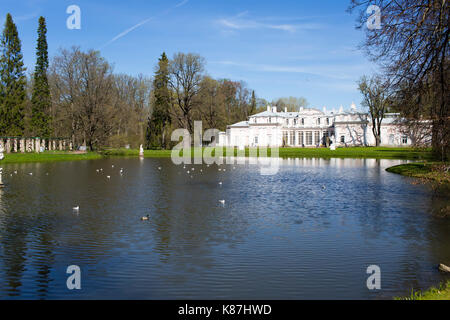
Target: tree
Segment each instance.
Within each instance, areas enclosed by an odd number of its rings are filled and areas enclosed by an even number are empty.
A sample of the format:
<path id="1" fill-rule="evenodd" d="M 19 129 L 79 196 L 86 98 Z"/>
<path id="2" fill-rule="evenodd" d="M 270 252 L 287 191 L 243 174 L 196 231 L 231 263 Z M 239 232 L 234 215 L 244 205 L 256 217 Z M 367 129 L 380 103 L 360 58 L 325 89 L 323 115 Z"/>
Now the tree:
<path id="1" fill-rule="evenodd" d="M 199 55 L 190 53 L 186 54 L 182 53 L 176 53 L 169 65 L 169 87 L 174 93 L 175 97 L 174 97 L 176 109 L 174 112 L 174 117 L 177 121 L 180 127 L 188 129 L 190 133 L 193 133 L 193 120 L 192 115 L 195 104 L 195 98 L 200 90 L 200 86 L 203 76 L 205 60 Z"/>
<path id="2" fill-rule="evenodd" d="M 46 137 L 50 136 L 51 132 L 50 116 L 51 100 L 49 84 L 48 85 L 47 70 L 49 65 L 48 58 L 48 47 L 46 37 L 46 31 L 47 33 L 45 18 L 41 16 L 39 19 L 37 47 L 37 59 L 34 76 L 33 90 L 31 102 L 32 104 L 32 109 L 30 125 L 32 134 L 42 137 Z"/>
<path id="3" fill-rule="evenodd" d="M 273 104 L 275 104 L 279 109 L 280 107 L 282 111 L 286 107 L 288 112 L 298 112 L 301 106 L 302 107 L 306 107 L 308 104 L 306 98 L 302 97 L 294 97 L 290 96 L 292 97 L 283 97 L 276 100 Z"/>
<path id="4" fill-rule="evenodd" d="M 168 127 L 171 123 L 171 116 L 170 112 L 171 100 L 171 96 L 169 88 L 169 61 L 164 51 L 159 60 L 153 83 L 154 95 L 154 103 L 152 112 L 148 119 L 147 134 L 146 133 L 147 148 L 166 148 L 167 131 Z"/>
<path id="5" fill-rule="evenodd" d="M 74 47 L 70 50 L 63 50 L 56 56 L 52 65 L 52 80 L 54 85 L 55 101 L 58 105 L 57 123 L 65 130 L 69 129 L 74 145 L 80 145 L 84 143 L 91 151 L 95 148 L 104 146 L 117 126 L 119 111 L 113 106 L 114 88 L 114 79 L 111 67 L 105 59 L 101 57 L 99 52 L 91 50 L 83 53 L 78 47 Z"/>
<path id="6" fill-rule="evenodd" d="M 388 94 L 389 90 L 387 83 L 382 81 L 382 78 L 379 76 L 374 76 L 370 78 L 363 76 L 358 83 L 359 89 L 363 97 L 362 105 L 368 108 L 371 119 L 372 125 L 372 131 L 375 138 L 376 146 L 379 146 L 381 143 L 381 125 L 388 107 L 389 105 L 389 98 Z"/>
<path id="7" fill-rule="evenodd" d="M 252 90 L 252 93 L 250 106 L 249 115 L 253 115 L 256 112 L 257 108 L 257 103 L 256 99 L 255 92 L 256 91 Z"/>
<path id="8" fill-rule="evenodd" d="M 9 12 L 6 17 L 6 21 L 1 40 L 0 45 L 1 54 L 0 59 L 0 134 L 4 135 L 19 136 L 23 134 L 24 130 L 24 112 L 26 100 L 26 78 L 24 73 L 26 69 L 23 63 L 23 57 L 21 51 L 21 43 L 18 34 L 17 28 Z"/>
<path id="9" fill-rule="evenodd" d="M 114 75 L 113 100 L 113 106 L 117 116 L 112 133 L 108 140 L 108 144 L 115 147 L 122 147 L 129 144 L 136 148 L 141 144 L 145 143 L 145 135 L 146 121 L 151 98 L 151 92 L 152 80 L 143 75 L 138 75 L 137 77 L 124 74 Z"/>
<path id="10" fill-rule="evenodd" d="M 432 121 L 432 142 L 434 152 L 443 160 L 450 158 L 450 113 L 448 92 L 449 72 L 450 2 L 443 0 L 351 0 L 350 11 L 360 7 L 358 23 L 358 28 L 363 28 L 368 20 L 368 14 L 366 10 L 369 4 L 379 6 L 381 14 L 381 29 L 371 28 L 365 28 L 366 36 L 364 46 L 369 57 L 382 65 L 397 92 L 397 96 L 404 97 L 405 101 L 413 99 L 420 103 L 417 118 L 425 116 Z M 425 98 L 432 104 L 429 109 L 421 105 Z M 407 107 L 402 107 L 402 113 L 408 112 Z M 400 103 L 405 106 L 411 103 Z"/>

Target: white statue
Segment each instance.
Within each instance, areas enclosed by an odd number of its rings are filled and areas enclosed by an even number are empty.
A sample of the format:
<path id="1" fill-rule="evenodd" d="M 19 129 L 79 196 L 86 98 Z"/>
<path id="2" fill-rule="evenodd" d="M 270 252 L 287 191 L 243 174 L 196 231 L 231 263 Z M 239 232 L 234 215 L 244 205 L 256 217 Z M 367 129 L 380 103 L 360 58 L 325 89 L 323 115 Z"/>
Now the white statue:
<path id="1" fill-rule="evenodd" d="M 140 152 L 139 154 L 142 158 L 144 155 L 144 151 L 142 143 L 140 146 Z"/>

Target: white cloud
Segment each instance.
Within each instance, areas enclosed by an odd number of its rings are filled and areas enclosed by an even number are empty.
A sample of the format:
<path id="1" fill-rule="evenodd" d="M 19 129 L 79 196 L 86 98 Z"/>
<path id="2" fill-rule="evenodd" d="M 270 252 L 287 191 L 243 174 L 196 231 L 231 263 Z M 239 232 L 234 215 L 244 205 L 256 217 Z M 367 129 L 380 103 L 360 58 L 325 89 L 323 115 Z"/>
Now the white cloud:
<path id="1" fill-rule="evenodd" d="M 290 32 L 294 32 L 298 30 L 307 30 L 318 29 L 322 27 L 321 25 L 312 23 L 293 24 L 271 23 L 264 23 L 264 18 L 259 20 L 255 20 L 243 18 L 248 14 L 247 10 L 233 17 L 219 19 L 215 21 L 218 24 L 223 27 L 236 30 L 247 29 L 269 29 L 280 30 Z"/>
<path id="2" fill-rule="evenodd" d="M 308 66 L 286 66 L 266 64 L 260 64 L 242 63 L 230 61 L 217 61 L 211 63 L 238 67 L 253 71 L 260 72 L 287 73 L 296 73 L 321 77 L 332 79 L 353 81 L 366 71 L 369 72 L 367 64 L 355 64 L 351 65 L 345 64 L 340 65 L 336 64 L 331 65 L 319 64 L 314 65 L 308 64 Z"/>

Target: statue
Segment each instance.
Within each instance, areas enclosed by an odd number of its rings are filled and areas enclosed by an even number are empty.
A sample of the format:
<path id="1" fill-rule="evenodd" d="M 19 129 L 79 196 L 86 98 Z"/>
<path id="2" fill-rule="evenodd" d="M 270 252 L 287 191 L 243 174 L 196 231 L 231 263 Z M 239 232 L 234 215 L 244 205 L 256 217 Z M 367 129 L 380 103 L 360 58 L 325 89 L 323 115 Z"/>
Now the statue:
<path id="1" fill-rule="evenodd" d="M 142 143 L 140 146 L 140 150 L 139 155 L 140 157 L 144 157 L 144 151 Z"/>
<path id="2" fill-rule="evenodd" d="M 336 146 L 333 141 L 334 140 L 330 139 L 330 148 L 329 146 L 330 150 L 334 151 L 335 149 L 336 151 Z"/>

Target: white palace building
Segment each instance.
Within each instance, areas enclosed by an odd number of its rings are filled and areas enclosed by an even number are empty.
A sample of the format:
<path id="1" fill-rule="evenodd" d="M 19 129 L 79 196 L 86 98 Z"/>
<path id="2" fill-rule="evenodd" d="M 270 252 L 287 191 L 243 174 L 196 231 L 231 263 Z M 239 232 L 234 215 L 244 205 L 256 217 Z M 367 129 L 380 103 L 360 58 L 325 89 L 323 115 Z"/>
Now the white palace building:
<path id="1" fill-rule="evenodd" d="M 375 139 L 372 132 L 372 126 L 369 114 L 356 111 L 356 105 L 352 103 L 350 111 L 344 111 L 342 106 L 338 111 L 327 112 L 326 107 L 322 111 L 312 108 L 302 108 L 297 112 L 278 112 L 276 107 L 268 106 L 266 111 L 250 116 L 248 120 L 227 126 L 227 132 L 219 132 L 219 146 L 255 147 L 318 147 L 332 144 L 336 147 L 343 146 L 375 146 Z M 381 127 L 381 146 L 406 146 L 411 145 L 411 138 L 403 132 L 401 125 L 397 123 L 398 114 L 385 114 Z"/>

